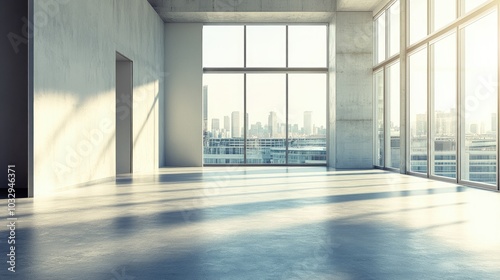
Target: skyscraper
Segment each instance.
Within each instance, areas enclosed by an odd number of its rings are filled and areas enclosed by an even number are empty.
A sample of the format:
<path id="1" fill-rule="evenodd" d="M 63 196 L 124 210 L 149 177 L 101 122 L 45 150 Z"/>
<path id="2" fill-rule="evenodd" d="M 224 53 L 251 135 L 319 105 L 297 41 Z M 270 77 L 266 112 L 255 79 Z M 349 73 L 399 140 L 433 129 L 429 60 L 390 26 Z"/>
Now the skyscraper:
<path id="1" fill-rule="evenodd" d="M 306 135 L 310 135 L 313 133 L 312 124 L 312 111 L 305 111 L 304 114 L 304 134 Z"/>
<path id="2" fill-rule="evenodd" d="M 224 130 L 227 132 L 231 131 L 230 130 L 230 120 L 229 116 L 224 116 Z"/>
<path id="3" fill-rule="evenodd" d="M 236 138 L 241 137 L 240 120 L 240 112 L 236 111 L 233 111 L 231 117 L 231 133 L 233 138 Z"/>
<path id="4" fill-rule="evenodd" d="M 221 129 L 220 128 L 220 120 L 216 118 L 213 118 L 212 121 L 211 127 L 213 131 Z"/>
<path id="5" fill-rule="evenodd" d="M 278 125 L 276 112 L 271 111 L 269 114 L 268 119 L 268 127 L 269 137 L 277 137 L 278 135 Z"/>

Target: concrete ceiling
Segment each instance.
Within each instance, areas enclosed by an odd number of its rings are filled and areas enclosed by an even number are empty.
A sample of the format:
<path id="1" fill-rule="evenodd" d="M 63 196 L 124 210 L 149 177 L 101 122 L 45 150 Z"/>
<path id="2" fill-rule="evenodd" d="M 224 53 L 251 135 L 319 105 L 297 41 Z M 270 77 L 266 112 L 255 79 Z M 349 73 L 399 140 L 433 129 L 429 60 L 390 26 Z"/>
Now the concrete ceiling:
<path id="1" fill-rule="evenodd" d="M 335 11 L 372 11 L 388 0 L 280 0 L 147 0 L 165 22 L 328 22 Z"/>
<path id="2" fill-rule="evenodd" d="M 166 12 L 158 11 L 159 14 L 164 22 L 191 22 L 214 23 L 291 23 L 295 22 L 299 23 L 308 22 L 318 22 L 322 23 L 331 21 L 332 16 L 332 12 Z"/>
<path id="3" fill-rule="evenodd" d="M 389 2 L 385 0 L 337 0 L 337 11 L 373 11 L 379 7 L 382 3 Z"/>

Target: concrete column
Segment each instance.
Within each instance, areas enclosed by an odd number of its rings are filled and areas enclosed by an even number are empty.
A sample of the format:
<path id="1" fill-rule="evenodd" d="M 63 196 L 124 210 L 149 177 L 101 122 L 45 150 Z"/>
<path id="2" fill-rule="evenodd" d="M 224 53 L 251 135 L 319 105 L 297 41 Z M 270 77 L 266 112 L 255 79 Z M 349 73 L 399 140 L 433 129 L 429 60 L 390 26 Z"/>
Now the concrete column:
<path id="1" fill-rule="evenodd" d="M 328 167 L 337 168 L 373 168 L 373 98 L 372 94 L 373 34 L 372 12 L 337 12 L 335 20 L 335 39 L 330 38 L 330 48 L 335 47 L 335 58 L 330 58 L 330 63 L 335 63 L 334 69 L 330 64 L 330 75 L 335 75 L 335 77 L 330 76 L 330 100 L 330 123 L 330 142 L 334 149 L 330 146 Z"/>
<path id="2" fill-rule="evenodd" d="M 198 23 L 170 23 L 165 25 L 165 67 L 167 74 L 165 80 L 165 160 L 166 166 L 202 166 L 202 79 L 203 75 L 202 68 L 202 31 L 203 25 Z"/>

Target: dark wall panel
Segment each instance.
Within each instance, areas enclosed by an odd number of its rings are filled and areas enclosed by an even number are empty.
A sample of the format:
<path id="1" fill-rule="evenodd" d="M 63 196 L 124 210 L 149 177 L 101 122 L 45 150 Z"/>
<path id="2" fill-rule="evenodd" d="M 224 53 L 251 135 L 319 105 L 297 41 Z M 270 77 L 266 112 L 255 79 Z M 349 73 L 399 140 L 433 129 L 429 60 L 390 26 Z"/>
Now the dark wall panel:
<path id="1" fill-rule="evenodd" d="M 8 185 L 8 165 L 15 165 L 15 182 L 16 198 L 28 196 L 29 166 L 28 154 L 29 136 L 29 89 L 29 68 L 28 27 L 29 0 L 0 0 L 0 152 L 0 183 L 1 197 L 5 198 Z"/>

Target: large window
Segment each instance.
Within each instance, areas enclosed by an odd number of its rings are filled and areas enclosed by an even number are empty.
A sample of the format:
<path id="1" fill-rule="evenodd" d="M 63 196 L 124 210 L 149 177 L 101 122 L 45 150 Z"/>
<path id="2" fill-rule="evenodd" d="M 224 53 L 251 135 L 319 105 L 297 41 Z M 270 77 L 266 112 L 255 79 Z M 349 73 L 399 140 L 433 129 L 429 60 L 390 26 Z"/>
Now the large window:
<path id="1" fill-rule="evenodd" d="M 400 97 L 401 93 L 400 88 L 400 64 L 397 59 L 400 49 L 400 2 L 397 0 L 390 4 L 386 10 L 376 17 L 375 22 L 375 35 L 376 41 L 374 63 L 383 65 L 374 72 L 375 138 L 375 146 L 374 165 L 378 167 L 396 169 L 400 169 L 400 155 L 401 151 L 400 144 Z"/>
<path id="2" fill-rule="evenodd" d="M 431 175 L 456 178 L 457 124 L 457 48 L 456 40 L 457 40 L 456 32 L 439 40 L 431 45 L 431 84 L 432 108 L 431 145 Z"/>
<path id="3" fill-rule="evenodd" d="M 286 67 L 286 26 L 246 26 L 246 67 Z"/>
<path id="4" fill-rule="evenodd" d="M 428 21 L 427 12 L 427 0 L 409 0 L 408 2 L 409 10 L 408 8 L 409 20 L 409 44 L 411 45 L 417 42 L 427 36 Z"/>
<path id="5" fill-rule="evenodd" d="M 244 30 L 243 26 L 204 26 L 203 31 L 203 67 L 244 67 Z"/>
<path id="6" fill-rule="evenodd" d="M 400 63 L 396 62 L 386 68 L 387 77 L 386 81 L 387 103 L 389 107 L 386 111 L 388 122 L 386 128 L 386 134 L 388 139 L 386 141 L 387 145 L 386 162 L 386 167 L 399 169 L 400 165 L 400 155 L 401 151 L 400 146 L 400 95 Z"/>
<path id="7" fill-rule="evenodd" d="M 410 154 L 410 171 L 420 173 L 427 173 L 427 47 L 410 55 L 408 60 L 409 68 L 409 99 L 410 104 L 409 108 L 410 130 L 409 144 Z"/>
<path id="8" fill-rule="evenodd" d="M 400 7 L 399 0 L 397 0 L 388 10 L 388 34 L 389 32 L 388 39 L 388 57 L 392 57 L 394 55 L 398 54 L 400 50 Z"/>
<path id="9" fill-rule="evenodd" d="M 326 67 L 327 65 L 326 55 L 327 49 L 327 38 L 325 35 L 325 26 L 288 26 L 288 67 Z"/>
<path id="10" fill-rule="evenodd" d="M 288 164 L 317 163 L 324 163 L 326 154 L 325 146 L 326 134 L 326 112 L 325 99 L 327 75 L 321 73 L 307 74 L 288 74 L 288 86 L 289 90 L 288 99 Z M 305 94 L 309 98 L 302 98 Z"/>
<path id="11" fill-rule="evenodd" d="M 374 55 L 375 64 L 381 63 L 388 58 L 398 54 L 400 50 L 400 7 L 399 0 L 396 0 L 387 10 L 382 12 L 375 20 L 374 24 L 375 32 L 375 46 L 376 44 Z"/>
<path id="12" fill-rule="evenodd" d="M 375 38 L 376 42 L 375 61 L 375 63 L 379 63 L 385 60 L 386 58 L 386 15 L 384 11 L 378 18 L 375 22 L 375 28 L 376 34 Z"/>
<path id="13" fill-rule="evenodd" d="M 204 162 L 212 164 L 238 164 L 244 162 L 243 138 L 243 109 L 244 105 L 243 98 L 243 92 L 244 78 L 242 74 L 206 74 L 203 78 L 204 85 L 202 94 L 204 107 L 203 120 Z"/>
<path id="14" fill-rule="evenodd" d="M 497 119 L 498 109 L 497 105 L 498 93 L 498 18 L 496 11 L 475 21 L 461 30 L 463 51 L 462 56 L 463 61 L 461 72 L 464 107 L 462 117 L 463 130 L 462 135 L 462 147 L 461 151 L 462 159 L 462 180 L 492 184 L 496 184 L 497 180 Z"/>
<path id="15" fill-rule="evenodd" d="M 396 42 L 392 35 L 394 26 L 392 10 L 399 8 L 398 1 L 391 2 L 374 17 L 373 21 L 376 38 L 385 38 L 385 44 L 375 39 L 374 46 L 375 58 L 373 72 L 374 77 L 375 143 L 375 166 L 392 169 L 397 167 L 398 160 L 405 172 L 443 180 L 499 190 L 498 173 L 498 113 L 499 37 L 498 13 L 500 2 L 491 0 L 407 0 L 406 5 L 406 20 L 399 20 L 402 30 L 398 30 L 405 38 L 405 55 L 394 56 L 390 50 Z M 384 16 L 385 28 L 380 28 Z"/>
<path id="16" fill-rule="evenodd" d="M 457 0 L 431 0 L 432 4 L 432 20 L 431 22 L 432 30 L 435 31 L 440 29 L 456 19 L 457 15 Z"/>
<path id="17" fill-rule="evenodd" d="M 247 81 L 246 108 L 247 116 L 247 145 L 246 150 L 248 163 L 268 163 L 272 164 L 281 163 L 286 163 L 284 159 L 286 155 L 285 151 L 286 127 L 286 74 L 247 74 Z M 263 125 L 265 130 L 260 129 Z"/>
<path id="18" fill-rule="evenodd" d="M 245 25 L 237 26 L 215 25 L 205 25 L 203 31 L 203 55 L 204 77 L 203 97 L 204 139 L 204 164 L 326 164 L 326 154 L 327 32 L 326 25 Z"/>
<path id="19" fill-rule="evenodd" d="M 374 88 L 376 109 L 375 110 L 375 118 L 376 122 L 375 129 L 375 165 L 382 167 L 384 166 L 384 133 L 385 129 L 384 114 L 385 110 L 384 109 L 385 100 L 384 95 L 384 71 L 379 71 L 374 74 Z"/>

